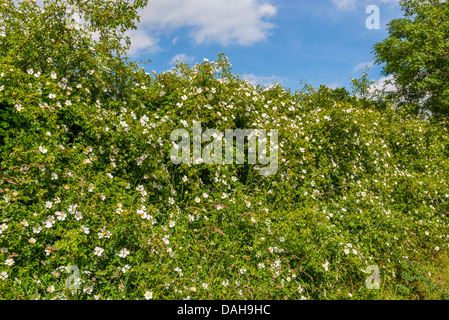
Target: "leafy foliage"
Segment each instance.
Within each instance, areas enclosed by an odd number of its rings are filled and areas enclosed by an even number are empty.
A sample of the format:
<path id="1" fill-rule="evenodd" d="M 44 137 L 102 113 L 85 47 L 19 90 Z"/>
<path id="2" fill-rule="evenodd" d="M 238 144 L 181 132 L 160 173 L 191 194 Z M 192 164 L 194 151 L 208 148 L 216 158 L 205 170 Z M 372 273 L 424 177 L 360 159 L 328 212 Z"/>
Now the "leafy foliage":
<path id="1" fill-rule="evenodd" d="M 388 24 L 389 37 L 374 46 L 374 50 L 377 65 L 385 63 L 383 71 L 384 75 L 393 75 L 395 84 L 398 88 L 398 95 L 402 105 L 413 105 L 422 113 L 429 113 L 436 118 L 447 117 L 449 113 L 449 44 L 448 40 L 449 34 L 449 5 L 448 1 L 434 0 L 429 1 L 417 0 L 402 0 L 401 4 L 405 17 L 393 20 Z"/>
<path id="2" fill-rule="evenodd" d="M 404 261 L 416 257 L 437 257 L 448 253 L 448 162 L 444 151 L 449 142 L 447 127 L 399 112 L 389 104 L 382 112 L 341 90 L 307 88 L 294 94 L 281 86 L 255 87 L 232 72 L 228 59 L 221 53 L 216 60 L 194 65 L 180 64 L 170 72 L 149 75 L 122 55 L 114 54 L 118 42 L 103 38 L 98 42 L 74 29 L 84 47 L 73 48 L 73 32 L 52 33 L 51 28 L 64 28 L 64 16 L 47 26 L 44 17 L 58 8 L 59 3 L 49 1 L 42 11 L 31 2 L 23 2 L 19 8 L 3 0 L 0 11 L 11 15 L 10 24 L 25 11 L 33 18 L 5 29 L 5 37 L 0 38 L 0 87 L 1 120 L 9 124 L 1 128 L 0 185 L 0 297 L 6 299 L 185 299 L 318 299 L 377 298 L 402 284 L 398 276 Z M 203 128 L 230 129 L 254 128 L 279 130 L 279 171 L 268 177 L 259 175 L 260 165 L 240 164 L 205 164 L 175 165 L 170 161 L 171 134 L 176 128 L 191 130 L 193 121 L 201 121 Z M 365 288 L 366 270 L 371 264 L 380 267 L 382 292 Z M 96 47 L 85 64 L 64 65 L 64 57 L 89 47 Z M 57 35 L 60 49 L 34 57 L 31 52 Z M 47 30 L 41 37 L 30 37 L 19 54 L 9 48 L 23 44 L 21 33 L 30 26 L 30 31 Z M 86 9 L 102 12 L 109 2 L 91 1 Z M 105 14 L 104 29 L 116 28 L 112 18 Z"/>

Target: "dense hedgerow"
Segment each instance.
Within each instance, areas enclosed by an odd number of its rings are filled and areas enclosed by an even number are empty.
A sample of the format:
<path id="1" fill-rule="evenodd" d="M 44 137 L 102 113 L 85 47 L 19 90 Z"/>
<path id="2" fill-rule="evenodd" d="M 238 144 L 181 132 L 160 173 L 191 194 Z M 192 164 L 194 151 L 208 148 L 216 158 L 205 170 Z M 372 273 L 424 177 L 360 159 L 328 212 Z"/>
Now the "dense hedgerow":
<path id="1" fill-rule="evenodd" d="M 52 56 L 44 56 L 45 64 L 23 66 L 21 56 L 9 57 L 0 62 L 0 116 L 5 124 L 1 130 L 0 229 L 0 297 L 4 299 L 187 299 L 313 299 L 376 298 L 381 292 L 365 288 L 367 266 L 379 266 L 382 291 L 405 283 L 402 275 L 408 262 L 447 255 L 449 248 L 448 212 L 449 188 L 447 150 L 449 139 L 446 125 L 400 113 L 392 106 L 379 111 L 354 98 L 340 100 L 324 96 L 314 89 L 293 93 L 279 85 L 256 87 L 234 75 L 225 56 L 193 66 L 180 64 L 170 72 L 149 74 L 125 61 L 109 68 L 94 61 L 84 70 L 60 72 Z M 239 165 L 207 164 L 175 165 L 170 160 L 172 130 L 184 128 L 191 132 L 193 121 L 200 121 L 204 129 L 279 129 L 279 169 L 274 176 L 259 175 L 260 165 Z M 118 83 L 107 80 L 118 65 L 122 73 Z M 6 52 L 8 37 L 0 38 L 0 49 Z M 78 289 L 67 287 L 67 280 L 77 279 Z"/>

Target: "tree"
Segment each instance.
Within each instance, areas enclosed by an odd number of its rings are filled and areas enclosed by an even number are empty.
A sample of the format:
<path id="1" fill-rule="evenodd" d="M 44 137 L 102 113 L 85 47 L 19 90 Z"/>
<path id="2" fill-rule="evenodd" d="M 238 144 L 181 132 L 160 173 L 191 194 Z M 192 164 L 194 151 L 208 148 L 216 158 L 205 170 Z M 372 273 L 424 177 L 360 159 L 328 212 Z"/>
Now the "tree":
<path id="1" fill-rule="evenodd" d="M 397 88 L 400 106 L 409 105 L 415 106 L 421 113 L 429 113 L 433 118 L 440 119 L 449 115 L 449 3 L 442 0 L 401 0 L 400 4 L 404 12 L 404 18 L 392 20 L 388 25 L 389 37 L 374 46 L 375 64 L 385 64 L 382 73 L 387 76 L 393 74 L 393 81 Z"/>
<path id="2" fill-rule="evenodd" d="M 136 73 L 137 63 L 128 61 L 127 57 L 130 41 L 125 35 L 126 30 L 136 29 L 136 22 L 140 20 L 136 10 L 147 5 L 147 0 L 45 0 L 42 8 L 34 1 L 20 1 L 17 5 L 14 1 L 0 0 L 0 162 L 5 155 L 3 152 L 6 136 L 17 136 L 14 128 L 28 129 L 32 125 L 15 112 L 15 106 L 41 103 L 50 105 L 53 101 L 46 92 L 50 90 L 67 89 L 66 94 L 71 95 L 74 105 L 63 112 L 56 112 L 57 121 L 68 126 L 73 137 L 84 130 L 78 126 L 83 117 L 77 103 L 94 103 L 100 100 L 109 103 L 113 109 L 113 101 L 125 101 L 134 94 L 129 88 L 138 81 L 143 72 Z M 76 11 L 82 23 L 78 26 L 69 22 Z M 52 80 L 58 80 L 56 86 Z M 117 102 L 117 108 L 123 105 Z"/>
<path id="3" fill-rule="evenodd" d="M 147 5 L 147 0 L 119 0 L 115 1 L 101 0 L 45 0 L 42 8 L 33 1 L 20 1 L 17 6 L 13 1 L 0 0 L 0 63 L 11 65 L 25 72 L 31 70 L 43 74 L 53 71 L 57 71 L 58 75 L 67 75 L 69 81 L 78 82 L 84 79 L 92 83 L 98 79 L 97 74 L 102 73 L 103 83 L 117 89 L 121 89 L 125 80 L 124 75 L 132 64 L 126 64 L 127 58 L 126 54 L 130 44 L 129 38 L 125 36 L 125 32 L 131 29 L 136 29 L 136 22 L 140 20 L 136 10 Z M 78 12 L 79 18 L 84 22 L 77 28 L 68 22 L 73 16 L 73 12 Z M 104 96 L 103 86 L 99 86 L 98 92 L 94 92 L 91 96 Z M 123 94 L 124 90 L 115 90 Z M 94 70 L 96 75 L 91 74 Z"/>

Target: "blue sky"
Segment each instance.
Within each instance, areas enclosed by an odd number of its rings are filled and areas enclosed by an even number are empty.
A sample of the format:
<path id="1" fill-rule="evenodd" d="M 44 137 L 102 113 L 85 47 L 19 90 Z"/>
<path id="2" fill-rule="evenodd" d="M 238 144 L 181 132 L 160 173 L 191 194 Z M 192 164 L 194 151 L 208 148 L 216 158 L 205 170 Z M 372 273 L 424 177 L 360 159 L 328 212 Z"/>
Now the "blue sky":
<path id="1" fill-rule="evenodd" d="M 234 73 L 246 78 L 252 82 L 266 85 L 275 81 L 294 91 L 301 87 L 300 83 L 302 79 L 314 86 L 324 84 L 333 87 L 345 87 L 350 91 L 350 79 L 360 77 L 362 67 L 373 62 L 372 48 L 375 44 L 388 36 L 386 25 L 390 20 L 401 17 L 402 13 L 397 0 L 264 0 L 150 0 L 148 7 L 141 11 L 141 21 L 137 30 L 129 34 L 133 43 L 130 53 L 135 60 L 151 59 L 152 63 L 145 66 L 145 70 L 160 72 L 170 69 L 177 59 L 193 64 L 206 58 L 213 61 L 221 51 L 227 56 L 232 64 Z M 380 29 L 367 29 L 366 20 L 371 15 L 366 13 L 366 8 L 370 5 L 376 5 L 380 11 Z M 370 67 L 369 78 L 373 80 L 382 79 L 380 66 Z"/>

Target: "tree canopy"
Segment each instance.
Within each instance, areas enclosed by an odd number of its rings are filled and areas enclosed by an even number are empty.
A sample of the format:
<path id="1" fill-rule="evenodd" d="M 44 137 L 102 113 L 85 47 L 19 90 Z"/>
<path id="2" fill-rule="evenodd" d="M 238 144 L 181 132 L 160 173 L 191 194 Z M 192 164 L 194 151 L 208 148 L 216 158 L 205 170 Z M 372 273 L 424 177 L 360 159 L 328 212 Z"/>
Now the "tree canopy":
<path id="1" fill-rule="evenodd" d="M 389 37 L 374 46 L 374 51 L 377 64 L 384 64 L 383 75 L 393 75 L 393 81 L 397 87 L 397 95 L 400 99 L 400 105 L 413 105 L 422 113 L 427 113 L 436 118 L 447 117 L 449 113 L 449 2 L 441 0 L 401 0 L 401 4 L 405 17 L 392 20 L 388 25 Z"/>
<path id="2" fill-rule="evenodd" d="M 31 1 L 0 1 L 0 299 L 270 299 L 372 299 L 385 297 L 416 298 L 422 289 L 415 280 L 424 281 L 432 297 L 449 297 L 446 286 L 424 276 L 411 260 L 443 265 L 449 251 L 449 195 L 448 130 L 444 125 L 399 112 L 388 102 L 382 109 L 368 101 L 366 76 L 353 83 L 355 96 L 344 89 L 306 87 L 294 93 L 278 84 L 267 87 L 256 86 L 232 73 L 231 65 L 225 55 L 190 66 L 182 62 L 167 73 L 147 73 L 125 55 L 129 43 L 123 33 L 138 22 L 137 10 L 145 1 L 45 1 L 43 9 Z M 269 176 L 260 174 L 266 163 L 226 163 L 222 161 L 174 164 L 171 157 L 177 143 L 170 138 L 180 128 L 189 135 L 195 122 L 215 130 L 211 138 L 229 130 L 254 129 L 280 133 L 278 142 L 268 153 L 277 152 L 275 173 Z M 78 29 L 66 21 L 76 9 L 86 23 Z M 380 271 L 382 288 L 369 281 L 372 269 Z M 203 158 L 210 139 L 202 135 Z M 218 149 L 227 145 L 218 139 Z"/>

